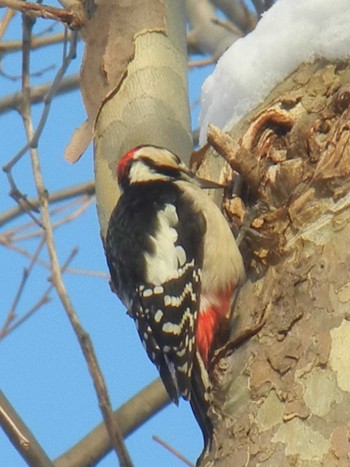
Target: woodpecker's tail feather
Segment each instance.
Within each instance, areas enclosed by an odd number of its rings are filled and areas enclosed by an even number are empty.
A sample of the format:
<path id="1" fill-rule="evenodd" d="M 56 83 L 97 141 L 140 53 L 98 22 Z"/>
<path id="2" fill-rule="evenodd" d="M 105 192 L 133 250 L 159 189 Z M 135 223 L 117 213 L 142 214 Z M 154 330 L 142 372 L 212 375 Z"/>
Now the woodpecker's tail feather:
<path id="1" fill-rule="evenodd" d="M 195 417 L 202 431 L 204 442 L 204 448 L 199 459 L 201 459 L 205 453 L 210 447 L 213 435 L 213 425 L 211 420 L 209 417 L 209 410 L 211 406 L 212 395 L 211 386 L 208 373 L 205 367 L 202 359 L 198 351 L 196 351 L 193 366 L 191 384 L 191 389 L 190 404 Z"/>

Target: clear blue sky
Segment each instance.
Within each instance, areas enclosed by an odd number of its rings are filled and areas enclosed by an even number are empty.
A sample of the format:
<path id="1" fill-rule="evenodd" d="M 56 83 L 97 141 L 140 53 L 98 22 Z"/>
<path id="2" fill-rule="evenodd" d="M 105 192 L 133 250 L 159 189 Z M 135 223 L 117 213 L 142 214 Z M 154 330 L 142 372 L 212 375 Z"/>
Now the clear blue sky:
<path id="1" fill-rule="evenodd" d="M 29 320 L 0 342 L 0 387 L 53 460 L 91 430 L 101 419 L 96 397 L 86 365 L 70 325 L 56 294 L 52 291 L 50 302 L 44 306 Z M 65 282 L 77 313 L 86 331 L 90 334 L 108 385 L 109 393 L 115 409 L 157 377 L 157 373 L 143 350 L 131 319 L 127 317 L 109 288 L 107 279 L 66 273 Z M 48 189 L 52 191 L 91 179 L 93 175 L 92 152 L 90 148 L 78 164 L 72 166 L 64 161 L 63 153 L 73 131 L 86 118 L 79 91 L 55 99 L 39 148 L 43 172 Z M 182 402 L 179 407 L 169 406 L 126 440 L 135 466 L 181 466 L 184 465 L 152 440 L 153 433 L 159 436 L 194 462 L 201 450 L 202 438 L 188 404 Z M 56 242 L 62 264 L 76 245 L 80 250 L 70 266 L 74 268 L 108 272 L 101 244 L 94 204 L 77 220 L 56 229 Z M 7 315 L 19 285 L 24 268 L 28 266 L 28 260 L 21 254 L 0 245 L 0 327 Z M 20 116 L 14 111 L 1 116 L 0 160 L 2 166 L 23 146 L 25 139 Z M 41 297 L 48 284 L 49 270 L 37 265 L 26 285 L 25 291 L 17 308 L 17 313 L 20 317 Z M 33 83 L 47 82 L 55 71 L 61 56 L 61 48 L 52 48 L 48 51 L 38 51 L 33 56 L 32 72 L 37 72 L 52 65 L 56 68 L 33 79 Z M 20 189 L 30 196 L 35 196 L 29 158 L 27 154 L 16 168 L 14 173 Z M 0 465 L 20 467 L 26 465 L 0 429 Z M 21 57 L 18 53 L 5 56 L 2 69 L 7 73 L 21 76 Z M 0 176 L 0 212 L 15 205 L 14 201 L 8 197 L 9 185 L 3 171 Z M 191 102 L 198 98 L 200 85 L 209 68 L 190 73 Z M 20 80 L 12 81 L 1 78 L 1 97 L 20 89 Z M 5 37 L 6 40 L 20 38 L 20 22 L 18 19 Z M 38 241 L 24 239 L 15 244 L 34 253 Z M 0 229 L 0 236 L 11 228 L 29 221 L 29 217 L 23 216 L 15 222 Z M 83 49 L 80 45 L 78 57 L 69 69 L 69 73 L 78 72 Z M 115 454 L 109 454 L 99 465 L 104 467 L 116 465 Z M 34 31 L 38 33 L 47 27 L 48 21 L 38 20 Z M 36 105 L 34 109 L 34 122 L 38 121 L 43 106 Z M 48 260 L 45 251 L 40 258 Z"/>

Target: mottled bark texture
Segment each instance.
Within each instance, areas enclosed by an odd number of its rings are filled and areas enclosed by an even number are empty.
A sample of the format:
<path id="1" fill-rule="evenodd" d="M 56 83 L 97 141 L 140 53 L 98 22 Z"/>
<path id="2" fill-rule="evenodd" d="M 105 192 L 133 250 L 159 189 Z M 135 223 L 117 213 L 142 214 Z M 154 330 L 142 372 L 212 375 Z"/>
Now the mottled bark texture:
<path id="1" fill-rule="evenodd" d="M 116 164 L 120 156 L 133 147 L 143 144 L 151 144 L 167 148 L 178 154 L 188 161 L 192 148 L 192 137 L 190 129 L 190 116 L 187 92 L 187 67 L 184 0 L 95 0 L 95 6 L 82 32 L 85 43 L 85 52 L 81 75 L 81 88 L 88 117 L 88 121 L 75 133 L 67 157 L 71 160 L 77 159 L 92 136 L 94 145 L 96 196 L 101 233 L 104 238 L 110 215 L 119 195 L 116 179 Z"/>
<path id="2" fill-rule="evenodd" d="M 216 421 L 216 434 L 212 449 L 201 465 L 230 466 L 350 466 L 350 245 L 350 143 L 350 68 L 344 64 L 317 63 L 302 66 L 271 93 L 268 99 L 230 132 L 233 141 L 227 155 L 234 167 L 241 166 L 251 185 L 250 202 L 246 212 L 247 231 L 242 244 L 249 280 L 240 291 L 234 312 L 234 323 L 231 340 L 217 356 L 212 369 L 217 409 L 224 415 L 223 420 Z"/>

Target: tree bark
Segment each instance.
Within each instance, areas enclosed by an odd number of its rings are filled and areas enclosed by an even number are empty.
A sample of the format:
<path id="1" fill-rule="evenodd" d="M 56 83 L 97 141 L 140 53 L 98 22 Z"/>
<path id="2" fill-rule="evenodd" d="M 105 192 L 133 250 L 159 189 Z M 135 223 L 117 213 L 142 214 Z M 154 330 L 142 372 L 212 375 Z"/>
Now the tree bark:
<path id="1" fill-rule="evenodd" d="M 250 181 L 250 203 L 246 210 L 247 233 L 242 244 L 249 279 L 240 291 L 234 312 L 233 329 L 229 343 L 215 355 L 211 374 L 215 387 L 215 402 L 224 417 L 217 422 L 214 442 L 210 453 L 201 465 L 230 466 L 349 466 L 350 372 L 349 346 L 350 274 L 349 224 L 350 214 L 350 143 L 350 65 L 320 62 L 303 65 L 272 92 L 263 104 L 231 130 L 232 150 L 228 158 L 233 167 L 242 166 L 242 172 Z M 208 154 L 204 164 L 210 165 Z"/>
<path id="2" fill-rule="evenodd" d="M 104 238 L 110 215 L 119 195 L 116 180 L 116 164 L 120 156 L 133 147 L 144 144 L 150 144 L 167 148 L 178 154 L 188 162 L 192 147 L 192 138 L 190 128 L 190 116 L 187 91 L 187 66 L 184 0 L 136 0 L 132 2 L 121 0 L 99 0 L 82 34 L 86 43 L 84 62 L 81 74 L 83 96 L 88 116 L 88 122 L 81 133 L 91 133 L 93 137 L 94 149 L 97 206 L 102 237 Z"/>

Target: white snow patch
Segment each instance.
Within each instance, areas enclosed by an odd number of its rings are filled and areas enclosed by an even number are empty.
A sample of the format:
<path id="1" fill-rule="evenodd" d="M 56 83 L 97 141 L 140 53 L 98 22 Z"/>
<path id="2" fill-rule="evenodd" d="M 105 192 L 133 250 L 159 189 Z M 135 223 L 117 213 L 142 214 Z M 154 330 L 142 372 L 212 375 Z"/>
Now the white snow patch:
<path id="1" fill-rule="evenodd" d="M 214 71 L 203 84 L 201 97 L 200 130 L 200 145 L 205 143 L 208 123 L 227 129 L 262 102 L 274 87 L 304 62 L 310 62 L 319 57 L 331 60 L 350 58 L 350 0 L 278 0 L 272 8 L 266 12 L 254 31 L 244 38 L 238 40 L 223 54 Z"/>

